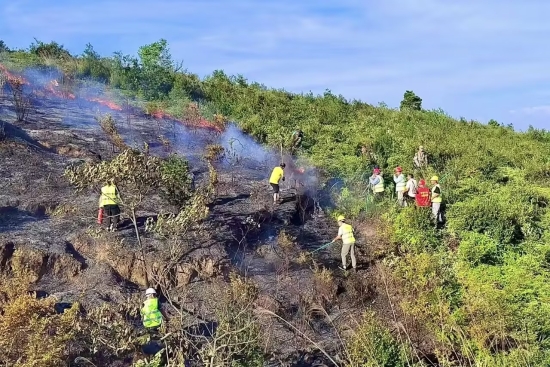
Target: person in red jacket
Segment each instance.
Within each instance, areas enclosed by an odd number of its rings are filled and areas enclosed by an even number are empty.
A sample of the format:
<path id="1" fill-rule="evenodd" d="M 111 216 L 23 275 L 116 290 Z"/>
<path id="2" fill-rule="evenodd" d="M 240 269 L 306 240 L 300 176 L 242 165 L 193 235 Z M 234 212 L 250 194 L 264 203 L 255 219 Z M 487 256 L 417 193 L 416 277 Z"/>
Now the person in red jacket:
<path id="1" fill-rule="evenodd" d="M 427 186 L 426 188 L 426 183 L 423 179 L 419 181 L 419 184 L 415 198 L 417 207 L 429 207 L 431 206 L 430 195 L 430 190 Z"/>

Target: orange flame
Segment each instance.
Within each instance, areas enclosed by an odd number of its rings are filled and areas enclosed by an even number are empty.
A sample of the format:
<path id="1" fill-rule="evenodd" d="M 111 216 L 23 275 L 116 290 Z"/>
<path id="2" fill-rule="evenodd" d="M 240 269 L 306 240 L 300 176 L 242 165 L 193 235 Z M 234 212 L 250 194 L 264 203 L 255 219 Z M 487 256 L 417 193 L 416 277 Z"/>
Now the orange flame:
<path id="1" fill-rule="evenodd" d="M 122 110 L 123 108 L 115 103 L 111 101 L 93 97 L 95 98 L 87 98 L 88 101 L 95 102 L 105 106 L 113 110 L 123 111 Z"/>
<path id="2" fill-rule="evenodd" d="M 151 111 L 150 115 L 155 118 L 160 119 L 169 119 L 174 120 L 184 125 L 189 126 L 206 129 L 214 130 L 218 132 L 222 131 L 220 127 L 203 118 L 197 121 L 188 121 L 179 119 L 175 117 L 160 110 L 156 110 L 152 112 Z"/>
<path id="3" fill-rule="evenodd" d="M 57 97 L 62 98 L 71 99 L 75 99 L 76 97 L 75 95 L 67 91 L 60 91 L 55 88 L 59 88 L 59 83 L 55 79 L 51 81 L 50 81 L 45 88 L 46 90 Z"/>
<path id="4" fill-rule="evenodd" d="M 8 84 L 9 83 L 16 83 L 26 85 L 30 85 L 30 83 L 23 77 L 19 75 L 16 75 L 10 72 L 4 65 L 0 63 L 0 71 L 4 73 L 6 76 Z"/>
<path id="5" fill-rule="evenodd" d="M 203 118 L 193 121 L 182 120 L 168 114 L 161 110 L 157 110 L 149 114 L 153 117 L 159 119 L 170 119 L 178 122 L 184 125 L 200 128 L 214 130 L 218 132 L 222 131 L 221 127 Z M 77 98 L 74 94 L 67 91 L 59 90 L 59 82 L 54 79 L 49 82 L 42 90 L 34 89 L 33 92 L 36 96 L 45 97 L 46 92 L 59 98 L 69 99 L 73 100 Z M 29 81 L 19 75 L 16 75 L 10 72 L 5 66 L 0 63 L 0 71 L 6 75 L 8 82 L 14 82 L 26 85 L 30 85 Z M 109 100 L 96 97 L 92 97 L 90 98 L 84 98 L 88 101 L 98 103 L 107 107 L 113 110 L 122 111 L 122 107 L 114 102 Z"/>

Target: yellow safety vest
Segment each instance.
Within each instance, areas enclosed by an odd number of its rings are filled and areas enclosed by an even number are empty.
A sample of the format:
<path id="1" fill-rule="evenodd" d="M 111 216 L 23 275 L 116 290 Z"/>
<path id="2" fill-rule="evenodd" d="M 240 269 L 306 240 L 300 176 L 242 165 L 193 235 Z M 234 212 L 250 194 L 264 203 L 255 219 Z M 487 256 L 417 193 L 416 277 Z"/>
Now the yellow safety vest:
<path id="1" fill-rule="evenodd" d="M 432 198 L 431 202 L 436 203 L 441 203 L 442 201 L 442 196 L 441 189 L 438 183 L 432 188 L 431 193 L 432 191 Z M 433 198 L 433 194 L 435 190 L 435 189 L 437 186 L 440 190 L 439 196 L 435 198 Z"/>
<path id="2" fill-rule="evenodd" d="M 141 310 L 141 314 L 143 317 L 143 325 L 147 328 L 156 327 L 162 324 L 162 315 L 158 308 L 158 298 L 152 298 L 144 301 L 144 305 Z"/>
<path id="3" fill-rule="evenodd" d="M 279 182 L 284 175 L 284 172 L 282 168 L 280 167 L 275 167 L 272 172 L 269 182 L 273 184 L 279 184 Z"/>
<path id="4" fill-rule="evenodd" d="M 354 239 L 353 229 L 351 225 L 344 223 L 343 223 L 340 228 L 341 228 L 343 233 L 341 234 L 343 244 L 351 244 L 355 243 L 355 237 Z"/>
<path id="5" fill-rule="evenodd" d="M 402 174 L 398 176 L 396 176 L 397 178 L 401 177 L 403 179 L 400 182 L 396 183 L 396 192 L 401 192 L 405 191 L 406 185 L 405 179 L 404 178 Z"/>
<path id="6" fill-rule="evenodd" d="M 378 177 L 380 181 L 376 184 L 373 188 L 374 193 L 379 193 L 384 192 L 384 180 L 382 176 L 380 175 L 375 176 Z"/>
<path id="7" fill-rule="evenodd" d="M 102 207 L 106 205 L 118 205 L 116 191 L 116 186 L 114 185 L 108 185 L 101 188 L 101 207 Z"/>

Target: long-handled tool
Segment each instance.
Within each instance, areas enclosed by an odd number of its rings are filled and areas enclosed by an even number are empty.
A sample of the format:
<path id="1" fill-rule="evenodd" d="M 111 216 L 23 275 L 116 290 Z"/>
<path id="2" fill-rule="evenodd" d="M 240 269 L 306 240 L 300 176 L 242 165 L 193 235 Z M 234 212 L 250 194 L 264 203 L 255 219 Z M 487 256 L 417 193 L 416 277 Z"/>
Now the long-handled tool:
<path id="1" fill-rule="evenodd" d="M 334 243 L 332 242 L 328 242 L 330 243 L 327 243 L 321 246 L 314 250 L 310 251 L 310 254 L 321 250 L 325 248 L 326 248 L 332 244 Z"/>

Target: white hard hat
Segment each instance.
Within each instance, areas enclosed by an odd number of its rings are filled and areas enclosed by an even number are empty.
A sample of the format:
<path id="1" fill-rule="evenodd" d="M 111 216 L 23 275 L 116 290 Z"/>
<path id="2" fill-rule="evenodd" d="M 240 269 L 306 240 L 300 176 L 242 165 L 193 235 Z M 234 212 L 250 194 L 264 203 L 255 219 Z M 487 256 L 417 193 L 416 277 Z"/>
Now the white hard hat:
<path id="1" fill-rule="evenodd" d="M 156 293 L 155 289 L 151 288 L 148 288 L 145 293 L 146 295 L 155 294 L 156 294 Z"/>

